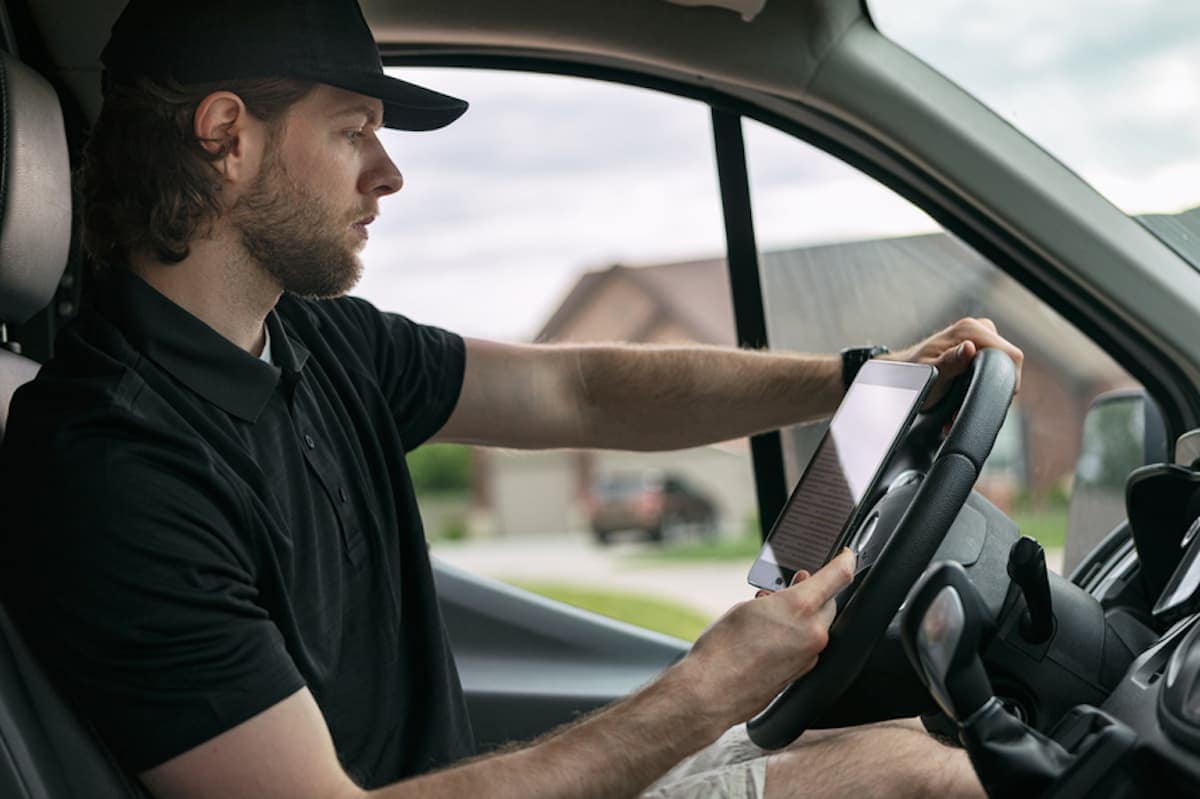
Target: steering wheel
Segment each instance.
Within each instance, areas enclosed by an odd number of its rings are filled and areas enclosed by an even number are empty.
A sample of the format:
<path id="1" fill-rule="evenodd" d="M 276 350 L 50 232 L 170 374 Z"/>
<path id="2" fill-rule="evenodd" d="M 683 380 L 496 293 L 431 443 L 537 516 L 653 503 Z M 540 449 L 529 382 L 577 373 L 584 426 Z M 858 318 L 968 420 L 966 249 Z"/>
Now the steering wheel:
<path id="1" fill-rule="evenodd" d="M 927 469 L 907 508 L 901 513 L 892 530 L 877 529 L 872 537 L 886 541 L 873 563 L 847 591 L 851 592 L 830 628 L 829 641 L 814 668 L 779 694 L 766 709 L 747 723 L 749 738 L 765 749 L 780 749 L 793 741 L 854 682 L 915 581 L 927 567 L 970 494 L 1008 412 L 1015 389 L 1016 369 L 1009 356 L 997 349 L 983 349 L 976 355 L 968 378 L 934 408 L 918 417 L 899 452 L 924 450 Z M 959 396 L 958 414 L 943 441 L 938 434 L 954 410 Z"/>

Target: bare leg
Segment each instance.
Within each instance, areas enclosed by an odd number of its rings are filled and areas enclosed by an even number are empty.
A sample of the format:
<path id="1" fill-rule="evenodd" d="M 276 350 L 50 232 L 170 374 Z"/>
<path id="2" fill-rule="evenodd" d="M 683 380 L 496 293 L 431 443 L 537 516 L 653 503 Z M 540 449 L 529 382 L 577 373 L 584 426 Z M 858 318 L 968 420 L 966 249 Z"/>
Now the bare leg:
<path id="1" fill-rule="evenodd" d="M 788 799 L 836 797 L 895 799 L 930 796 L 946 799 L 985 796 L 964 751 L 940 744 L 911 722 L 898 721 L 862 727 L 808 732 L 791 748 L 769 756 L 767 765 L 765 799 Z"/>

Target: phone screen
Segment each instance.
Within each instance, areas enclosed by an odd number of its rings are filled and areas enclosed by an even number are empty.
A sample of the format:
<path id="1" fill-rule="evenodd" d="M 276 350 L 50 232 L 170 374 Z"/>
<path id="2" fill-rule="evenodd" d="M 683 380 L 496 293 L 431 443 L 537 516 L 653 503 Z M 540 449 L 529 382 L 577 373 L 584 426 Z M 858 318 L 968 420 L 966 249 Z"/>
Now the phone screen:
<path id="1" fill-rule="evenodd" d="M 865 364 L 843 399 L 815 453 L 771 531 L 749 575 L 750 583 L 762 588 L 777 588 L 788 584 L 796 571 L 804 569 L 814 573 L 839 549 L 848 526 L 855 517 L 859 505 L 873 488 L 884 462 L 913 419 L 933 374 L 932 367 L 890 362 L 871 361 Z"/>

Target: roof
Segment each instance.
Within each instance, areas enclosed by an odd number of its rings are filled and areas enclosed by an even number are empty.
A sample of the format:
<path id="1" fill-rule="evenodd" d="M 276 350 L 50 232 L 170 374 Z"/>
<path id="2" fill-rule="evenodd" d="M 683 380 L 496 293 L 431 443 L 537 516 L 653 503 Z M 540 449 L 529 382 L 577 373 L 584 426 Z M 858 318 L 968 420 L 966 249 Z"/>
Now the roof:
<path id="1" fill-rule="evenodd" d="M 1120 367 L 1063 318 L 976 253 L 946 233 L 931 234 L 765 251 L 760 258 L 770 340 L 775 347 L 811 352 L 835 352 L 851 344 L 883 343 L 896 347 L 913 343 L 964 315 L 987 316 L 1028 355 L 1039 356 L 1082 382 L 1109 380 L 1123 375 Z M 618 264 L 585 272 L 537 336 L 536 341 L 601 340 L 653 341 L 653 333 L 671 324 L 698 344 L 734 345 L 736 339 L 726 262 L 721 258 L 632 266 Z M 609 314 L 623 322 L 603 337 L 573 335 L 576 323 L 604 302 L 622 302 L 627 306 Z M 887 308 L 890 312 L 869 317 L 847 313 L 846 308 Z M 638 312 L 633 311 L 629 289 L 639 291 Z M 617 282 L 625 288 L 625 294 L 611 292 Z"/>
<path id="2" fill-rule="evenodd" d="M 602 340 L 648 341 L 651 333 L 662 324 L 671 323 L 687 332 L 689 340 L 700 343 L 732 346 L 736 344 L 734 317 L 729 301 L 730 285 L 724 258 L 667 263 L 633 267 L 617 264 L 584 273 L 535 338 L 537 342 L 572 340 L 571 328 L 588 306 L 599 298 L 604 287 L 618 281 L 633 286 L 653 303 L 655 310 L 644 323 L 631 318 L 625 332 L 636 331 L 632 334 L 607 336 Z"/>

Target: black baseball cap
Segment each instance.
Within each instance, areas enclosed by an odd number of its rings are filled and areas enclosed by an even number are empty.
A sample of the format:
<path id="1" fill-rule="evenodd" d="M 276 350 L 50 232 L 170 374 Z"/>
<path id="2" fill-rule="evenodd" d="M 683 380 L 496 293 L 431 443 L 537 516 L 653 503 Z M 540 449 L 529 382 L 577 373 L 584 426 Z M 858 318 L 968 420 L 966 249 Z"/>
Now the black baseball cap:
<path id="1" fill-rule="evenodd" d="M 112 28 L 110 39 L 101 55 L 106 84 L 131 84 L 140 78 L 189 84 L 248 78 L 291 77 L 330 85 L 382 100 L 384 126 L 406 130 L 431 130 L 450 124 L 468 109 L 465 101 L 384 75 L 380 53 L 356 0 L 214 0 L 178 2 L 159 0 L 131 0 Z"/>

